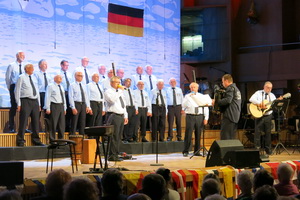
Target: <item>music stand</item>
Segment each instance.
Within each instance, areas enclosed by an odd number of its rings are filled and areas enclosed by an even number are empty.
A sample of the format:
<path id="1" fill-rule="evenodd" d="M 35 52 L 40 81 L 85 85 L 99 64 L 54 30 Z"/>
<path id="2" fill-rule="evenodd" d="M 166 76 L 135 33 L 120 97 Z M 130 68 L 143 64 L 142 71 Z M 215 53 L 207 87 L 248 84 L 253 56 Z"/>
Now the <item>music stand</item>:
<path id="1" fill-rule="evenodd" d="M 275 147 L 272 153 L 272 156 L 276 151 L 276 154 L 280 154 L 284 151 L 286 151 L 290 156 L 290 154 L 283 144 L 280 139 L 280 119 L 281 113 L 282 111 L 284 116 L 286 112 L 289 105 L 289 103 L 290 99 L 283 99 L 281 100 L 276 100 L 273 102 L 271 107 L 272 109 L 277 111 L 278 117 L 278 126 L 277 130 L 278 138 L 278 142 Z M 284 148 L 282 149 L 284 150 L 280 151 L 280 147 Z"/>
<path id="2" fill-rule="evenodd" d="M 202 147 L 200 143 L 200 148 L 195 152 L 193 154 L 190 158 L 190 159 L 192 158 L 198 153 L 202 150 L 202 157 L 205 157 L 206 153 L 208 153 L 208 151 L 205 146 L 205 136 L 204 138 L 205 132 L 205 125 L 203 125 L 202 134 Z M 202 108 L 202 112 L 203 114 L 204 115 L 204 108 L 207 107 L 212 107 L 208 105 L 204 105 L 206 106 L 200 106 L 198 107 Z M 203 121 L 204 120 L 204 116 L 203 117 Z M 200 132 L 200 136 L 201 138 L 201 134 Z"/>
<path id="3" fill-rule="evenodd" d="M 109 137 L 113 134 L 114 130 L 114 125 L 111 125 L 107 126 L 102 126 L 86 127 L 85 130 L 85 134 L 89 136 L 92 136 L 96 138 L 96 149 L 94 163 L 94 164 L 93 168 L 88 169 L 91 171 L 83 172 L 83 174 L 90 173 L 102 173 L 108 168 L 108 164 L 107 162 L 108 158 L 108 154 L 111 137 Z M 104 138 L 102 137 L 107 136 L 108 138 L 106 149 L 105 150 L 105 145 L 103 141 L 102 144 L 102 145 L 104 157 L 104 169 L 103 167 L 101 157 L 101 149 L 100 144 L 101 146 L 100 137 Z M 99 157 L 100 164 L 100 168 L 96 168 L 97 157 Z"/>

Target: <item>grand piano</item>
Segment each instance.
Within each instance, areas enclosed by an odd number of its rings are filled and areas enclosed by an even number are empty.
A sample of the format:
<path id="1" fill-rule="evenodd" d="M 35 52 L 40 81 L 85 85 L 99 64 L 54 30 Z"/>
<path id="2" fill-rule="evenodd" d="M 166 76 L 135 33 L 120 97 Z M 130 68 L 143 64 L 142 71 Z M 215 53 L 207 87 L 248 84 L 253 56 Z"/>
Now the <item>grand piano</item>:
<path id="1" fill-rule="evenodd" d="M 96 152 L 95 154 L 94 165 L 92 169 L 91 167 L 89 172 L 82 172 L 85 173 L 102 173 L 108 168 L 108 164 L 107 162 L 108 158 L 108 154 L 111 137 L 111 134 L 112 136 L 114 130 L 114 126 L 113 125 L 109 125 L 107 126 L 102 126 L 86 127 L 85 130 L 85 134 L 90 137 L 94 137 L 96 140 Z M 102 144 L 104 159 L 104 168 L 103 166 L 101 158 L 101 144 Z M 100 139 L 102 136 L 102 141 L 104 141 L 104 137 L 108 137 L 108 141 L 105 149 L 105 145 L 104 142 L 101 142 Z M 97 157 L 99 157 L 100 165 L 100 169 L 98 168 L 96 168 Z"/>

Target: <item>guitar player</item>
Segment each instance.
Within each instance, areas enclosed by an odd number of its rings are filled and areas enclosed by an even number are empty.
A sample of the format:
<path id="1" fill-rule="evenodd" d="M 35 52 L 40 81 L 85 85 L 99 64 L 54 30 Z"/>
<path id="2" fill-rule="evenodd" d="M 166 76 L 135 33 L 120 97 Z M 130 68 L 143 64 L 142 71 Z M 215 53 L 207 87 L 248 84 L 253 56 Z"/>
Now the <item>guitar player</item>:
<path id="1" fill-rule="evenodd" d="M 254 142 L 255 148 L 260 149 L 261 145 L 261 135 L 264 134 L 264 143 L 265 143 L 263 147 L 264 148 L 267 155 L 271 155 L 272 151 L 271 150 L 271 136 L 272 114 L 272 110 L 265 112 L 263 116 L 255 119 L 255 127 Z M 276 99 L 275 95 L 271 92 L 272 90 L 272 86 L 273 86 L 271 82 L 267 81 L 264 85 L 263 90 L 259 90 L 254 93 L 249 100 L 251 103 L 255 104 L 262 110 L 267 109 L 266 103 L 274 101 Z M 282 100 L 282 96 L 277 99 Z"/>

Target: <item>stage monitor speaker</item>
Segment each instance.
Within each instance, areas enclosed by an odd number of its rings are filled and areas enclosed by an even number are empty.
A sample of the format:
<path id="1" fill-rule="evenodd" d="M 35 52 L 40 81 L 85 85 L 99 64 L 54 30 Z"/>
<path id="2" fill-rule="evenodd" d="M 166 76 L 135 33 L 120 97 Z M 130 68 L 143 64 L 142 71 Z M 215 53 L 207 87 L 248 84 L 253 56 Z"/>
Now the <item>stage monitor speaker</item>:
<path id="1" fill-rule="evenodd" d="M 14 185 L 19 185 L 23 184 L 24 176 L 24 163 L 22 162 L 11 162 L 1 161 L 0 164 L 0 186 L 5 186 L 9 189 L 12 189 L 16 186 Z"/>
<path id="2" fill-rule="evenodd" d="M 208 153 L 206 161 L 206 167 L 218 166 L 222 166 L 227 164 L 223 159 L 227 152 L 231 151 L 240 150 L 244 150 L 244 148 L 240 140 L 215 140 L 211 146 Z"/>
<path id="3" fill-rule="evenodd" d="M 236 168 L 256 168 L 260 166 L 261 159 L 260 157 L 259 150 L 236 150 L 234 151 L 228 151 L 224 157 L 223 159 L 226 164 L 226 165 L 230 165 Z"/>

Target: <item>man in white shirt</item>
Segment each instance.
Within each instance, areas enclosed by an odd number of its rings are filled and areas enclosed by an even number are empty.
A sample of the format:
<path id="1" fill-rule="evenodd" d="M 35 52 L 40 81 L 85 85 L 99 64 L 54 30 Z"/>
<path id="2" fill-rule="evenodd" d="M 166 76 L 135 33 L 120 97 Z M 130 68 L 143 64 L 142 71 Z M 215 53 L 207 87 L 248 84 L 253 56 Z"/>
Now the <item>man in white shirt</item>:
<path id="1" fill-rule="evenodd" d="M 144 74 L 143 76 L 143 67 L 139 66 L 136 69 L 136 74 L 132 75 L 132 86 L 131 84 L 132 89 L 135 89 L 133 90 L 137 89 L 137 84 L 139 80 L 140 82 L 140 80 L 144 82 L 145 85 L 146 78 Z"/>
<path id="2" fill-rule="evenodd" d="M 120 69 L 122 68 L 116 70 L 117 77 L 118 75 L 119 79 L 120 77 L 121 85 L 124 85 L 124 80 L 125 82 L 124 75 L 124 69 Z"/>
<path id="3" fill-rule="evenodd" d="M 100 82 L 102 82 L 108 78 L 106 75 L 106 66 L 104 64 L 100 64 L 98 67 L 99 77 Z"/>
<path id="4" fill-rule="evenodd" d="M 74 72 L 74 76 L 76 72 L 82 72 L 83 76 L 82 84 L 88 84 L 91 80 L 89 69 L 88 70 L 89 58 L 85 56 L 81 59 L 81 66 L 80 66 L 76 68 L 75 68 Z"/>
<path id="5" fill-rule="evenodd" d="M 105 91 L 110 88 L 111 88 L 111 79 L 114 75 L 113 71 L 114 70 L 110 69 L 107 74 L 107 79 L 103 80 L 102 82 L 102 86 L 104 90 Z"/>
<path id="6" fill-rule="evenodd" d="M 190 93 L 184 96 L 182 106 L 185 111 L 186 115 L 186 126 L 184 142 L 183 156 L 186 157 L 188 156 L 189 149 L 191 145 L 192 134 L 194 130 L 195 137 L 194 154 L 196 156 L 200 156 L 199 150 L 200 148 L 200 138 L 203 127 L 205 125 L 208 123 L 209 113 L 208 107 L 199 107 L 199 101 L 203 100 L 204 98 L 209 100 L 206 103 L 211 106 L 212 101 L 208 95 L 205 95 L 208 97 L 204 97 L 204 95 L 198 92 L 199 85 L 197 83 L 193 82 L 189 85 L 191 93 Z"/>
<path id="7" fill-rule="evenodd" d="M 153 76 L 153 70 L 152 66 L 148 65 L 146 65 L 145 69 L 146 73 L 145 78 L 145 90 L 150 94 L 153 88 L 154 89 L 155 87 L 157 82 L 157 78 L 154 74 Z"/>

